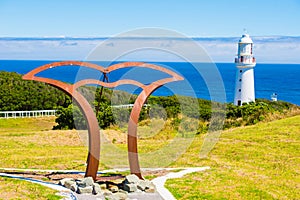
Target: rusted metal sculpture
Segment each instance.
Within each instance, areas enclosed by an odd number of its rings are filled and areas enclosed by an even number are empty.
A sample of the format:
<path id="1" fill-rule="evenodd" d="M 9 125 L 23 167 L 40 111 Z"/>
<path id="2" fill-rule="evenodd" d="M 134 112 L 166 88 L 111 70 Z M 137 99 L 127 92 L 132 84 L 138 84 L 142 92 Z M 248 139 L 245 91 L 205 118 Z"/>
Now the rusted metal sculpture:
<path id="1" fill-rule="evenodd" d="M 135 85 L 143 89 L 141 93 L 138 95 L 131 112 L 128 127 L 128 156 L 131 173 L 136 175 L 142 179 L 138 158 L 137 139 L 137 126 L 140 113 L 143 106 L 149 96 L 158 88 L 167 83 L 177 81 L 183 80 L 183 78 L 171 70 L 161 67 L 157 65 L 140 62 L 125 62 L 112 65 L 106 68 L 92 63 L 76 61 L 64 61 L 60 62 L 55 62 L 38 67 L 24 75 L 22 79 L 29 80 L 33 80 L 46 83 L 58 88 L 73 97 L 79 106 L 87 122 L 89 139 L 89 151 L 87 161 L 87 166 L 85 176 L 90 176 L 96 179 L 100 156 L 100 132 L 98 122 L 95 114 L 92 108 L 88 102 L 76 89 L 83 85 L 94 84 L 110 88 L 114 88 L 120 85 L 127 84 Z M 149 85 L 145 85 L 137 81 L 126 79 L 110 83 L 93 79 L 84 79 L 72 84 L 65 83 L 60 81 L 36 76 L 38 73 L 51 68 L 59 67 L 60 66 L 77 66 L 91 68 L 102 72 L 105 78 L 111 72 L 123 68 L 135 67 L 148 68 L 163 72 L 171 76 L 171 77 L 155 81 Z"/>

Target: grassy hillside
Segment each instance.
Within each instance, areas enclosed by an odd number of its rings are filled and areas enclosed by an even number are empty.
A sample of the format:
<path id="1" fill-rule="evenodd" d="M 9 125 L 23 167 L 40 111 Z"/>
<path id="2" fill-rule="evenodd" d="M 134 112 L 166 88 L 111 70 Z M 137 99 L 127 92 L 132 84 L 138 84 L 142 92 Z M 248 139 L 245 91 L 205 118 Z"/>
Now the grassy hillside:
<path id="1" fill-rule="evenodd" d="M 188 150 L 175 162 L 170 165 L 174 167 L 195 166 L 210 166 L 211 170 L 191 174 L 180 179 L 168 180 L 166 185 L 178 199 L 297 199 L 300 195 L 299 189 L 300 177 L 299 173 L 300 163 L 299 151 L 300 147 L 300 115 L 280 120 L 266 123 L 261 123 L 251 126 L 226 130 L 222 134 L 220 140 L 206 159 L 199 159 L 199 152 L 205 134 L 197 135 Z M 1 163 L 0 167 L 32 168 L 49 169 L 74 169 L 83 170 L 87 153 L 84 141 L 79 132 L 72 130 L 50 130 L 54 124 L 54 118 L 46 118 L 42 119 L 0 119 L 0 145 L 1 151 L 0 155 Z M 36 189 L 40 186 L 0 178 L 0 191 L 7 183 L 13 186 L 6 193 L 18 194 L 18 188 L 22 188 L 23 194 L 14 198 L 34 199 L 33 194 L 39 195 L 43 198 L 49 194 L 55 194 L 55 191 Z M 164 145 L 171 135 L 157 135 L 153 137 L 145 137 L 139 140 L 139 149 L 146 152 L 161 145 Z M 118 137 L 118 130 L 112 130 L 109 135 L 114 142 L 114 138 L 117 145 L 125 149 L 124 138 Z M 146 127 L 141 127 L 140 132 L 150 132 Z"/>
<path id="2" fill-rule="evenodd" d="M 300 156 L 299 152 L 300 146 L 300 116 L 293 117 L 272 122 L 259 124 L 252 126 L 224 131 L 220 140 L 210 154 L 207 160 L 203 160 L 199 159 L 199 144 L 202 138 L 197 138 L 191 147 L 173 166 L 181 166 L 192 165 L 196 166 L 207 165 L 211 166 L 211 170 L 188 175 L 181 179 L 167 180 L 167 186 L 178 199 L 298 199 L 300 195 Z"/>

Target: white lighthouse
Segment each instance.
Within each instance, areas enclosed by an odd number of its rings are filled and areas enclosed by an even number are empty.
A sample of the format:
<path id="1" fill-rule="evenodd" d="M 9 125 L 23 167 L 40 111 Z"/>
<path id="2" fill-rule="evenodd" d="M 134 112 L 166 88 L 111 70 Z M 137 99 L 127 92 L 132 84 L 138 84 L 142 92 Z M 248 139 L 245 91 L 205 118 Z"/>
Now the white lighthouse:
<path id="1" fill-rule="evenodd" d="M 238 45 L 238 51 L 237 58 L 235 58 L 235 63 L 237 68 L 236 75 L 236 82 L 235 89 L 234 104 L 239 106 L 243 104 L 244 103 L 254 102 L 255 100 L 254 78 L 254 68 L 256 64 L 255 58 L 254 58 L 252 50 L 253 50 L 253 42 L 251 38 L 250 38 L 248 34 L 244 34 L 240 39 Z"/>

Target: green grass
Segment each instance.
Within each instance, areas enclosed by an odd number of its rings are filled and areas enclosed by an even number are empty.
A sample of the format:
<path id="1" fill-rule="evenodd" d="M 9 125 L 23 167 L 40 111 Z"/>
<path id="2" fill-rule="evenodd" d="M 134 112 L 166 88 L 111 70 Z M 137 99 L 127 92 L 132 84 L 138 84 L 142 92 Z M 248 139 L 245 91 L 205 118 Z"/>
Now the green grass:
<path id="1" fill-rule="evenodd" d="M 6 119 L 0 119 L 0 147 L 1 151 L 0 156 L 1 163 L 0 168 L 21 168 L 25 169 L 29 168 L 44 169 L 69 169 L 84 170 L 87 150 L 76 131 L 53 131 L 51 130 L 54 124 L 54 117 L 46 118 L 28 118 Z M 13 179 L 0 177 L 0 199 L 60 199 L 62 198 L 54 194 L 58 192 L 57 191 L 49 189 L 40 185 Z"/>
<path id="2" fill-rule="evenodd" d="M 0 133 L 7 133 L 11 132 L 11 133 L 15 134 L 19 132 L 34 131 L 49 130 L 53 129 L 52 128 L 55 124 L 54 119 L 55 121 L 55 117 L 47 117 L 43 118 L 12 118 L 8 119 L 0 118 Z"/>
<path id="3" fill-rule="evenodd" d="M 44 187 L 40 185 L 24 181 L 16 180 L 17 179 L 6 178 L 0 177 L 0 198 L 1 200 L 14 199 L 25 200 L 29 199 L 50 200 L 57 200 L 63 198 L 60 196 L 56 195 L 57 191 Z"/>
<path id="4" fill-rule="evenodd" d="M 80 134 L 76 130 L 66 131 L 55 131 L 51 130 L 54 124 L 54 118 L 23 118 L 21 119 L 0 119 L 0 147 L 1 151 L 0 155 L 1 165 L 2 168 L 22 168 L 51 169 L 69 169 L 84 170 L 87 153 L 87 148 L 84 144 L 84 141 L 80 138 Z"/>
<path id="5" fill-rule="evenodd" d="M 188 167 L 211 166 L 210 170 L 190 174 L 178 179 L 171 179 L 167 181 L 166 186 L 177 199 L 297 199 L 300 195 L 299 189 L 300 185 L 300 157 L 299 153 L 300 145 L 300 116 L 293 117 L 267 123 L 260 123 L 253 126 L 237 128 L 223 131 L 220 140 L 205 160 L 198 156 L 205 135 L 197 135 L 187 150 L 175 161 L 171 163 L 170 167 Z M 82 134 L 74 130 L 70 131 L 53 131 L 54 119 L 0 119 L 0 145 L 1 151 L 0 155 L 1 163 L 0 167 L 51 169 L 71 169 L 84 170 L 87 151 Z M 0 196 L 5 185 L 11 185 L 6 193 L 13 193 L 23 187 L 24 192 L 21 197 L 16 196 L 17 199 L 45 199 L 53 197 L 47 195 L 55 195 L 55 191 L 39 189 L 31 189 L 32 184 L 26 182 L 13 180 L 5 178 L 0 178 Z M 166 145 L 169 139 L 174 139 L 174 134 L 170 132 L 160 133 L 153 135 L 146 135 L 147 128 L 141 128 L 141 133 L 144 137 L 139 140 L 139 152 L 147 153 Z M 101 159 L 104 163 L 112 157 L 117 161 L 121 161 L 128 165 L 127 161 L 126 144 L 114 144 L 124 152 L 112 155 L 109 146 L 101 155 Z M 142 166 L 153 163 L 151 156 L 159 157 L 158 161 L 164 164 L 169 160 L 161 154 L 157 155 L 146 154 L 145 160 L 141 157 Z M 185 138 L 177 142 L 184 144 L 190 138 Z M 170 148 L 171 152 L 181 150 Z M 147 178 L 155 178 L 151 176 Z"/>
<path id="6" fill-rule="evenodd" d="M 167 181 L 166 186 L 178 199 L 297 199 L 300 195 L 299 186 L 300 188 L 300 156 L 299 152 L 300 146 L 300 116 L 289 118 L 267 123 L 261 123 L 254 126 L 233 129 L 223 132 L 219 141 L 206 160 L 199 159 L 199 144 L 203 140 L 200 136 L 196 139 L 189 149 L 173 166 L 195 166 L 208 165 L 212 168 L 207 171 L 190 174 L 180 179 L 171 179 Z"/>

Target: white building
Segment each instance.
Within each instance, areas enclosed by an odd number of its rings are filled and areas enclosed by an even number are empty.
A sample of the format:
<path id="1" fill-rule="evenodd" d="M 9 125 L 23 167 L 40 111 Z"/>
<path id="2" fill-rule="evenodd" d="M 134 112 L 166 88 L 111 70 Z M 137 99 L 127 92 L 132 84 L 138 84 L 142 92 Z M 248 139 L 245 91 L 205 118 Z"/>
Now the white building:
<path id="1" fill-rule="evenodd" d="M 256 64 L 255 58 L 253 56 L 253 42 L 251 38 L 250 38 L 248 34 L 244 34 L 240 39 L 238 45 L 238 51 L 237 58 L 235 58 L 235 63 L 237 68 L 236 75 L 236 82 L 235 89 L 234 104 L 239 106 L 243 104 L 244 103 L 254 102 L 255 100 L 254 78 L 254 68 Z"/>

